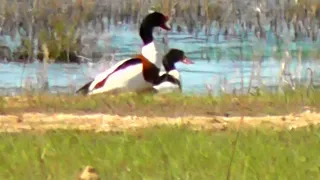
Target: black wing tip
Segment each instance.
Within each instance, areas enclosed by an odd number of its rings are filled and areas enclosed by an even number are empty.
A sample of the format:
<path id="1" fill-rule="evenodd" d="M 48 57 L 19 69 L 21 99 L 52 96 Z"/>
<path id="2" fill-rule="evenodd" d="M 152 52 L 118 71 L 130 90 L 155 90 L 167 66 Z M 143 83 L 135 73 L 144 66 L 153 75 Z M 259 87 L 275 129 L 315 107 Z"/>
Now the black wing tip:
<path id="1" fill-rule="evenodd" d="M 92 81 L 89 82 L 77 90 L 76 93 L 77 94 L 86 95 L 84 96 L 88 95 L 89 91 L 89 86 L 91 85 Z"/>

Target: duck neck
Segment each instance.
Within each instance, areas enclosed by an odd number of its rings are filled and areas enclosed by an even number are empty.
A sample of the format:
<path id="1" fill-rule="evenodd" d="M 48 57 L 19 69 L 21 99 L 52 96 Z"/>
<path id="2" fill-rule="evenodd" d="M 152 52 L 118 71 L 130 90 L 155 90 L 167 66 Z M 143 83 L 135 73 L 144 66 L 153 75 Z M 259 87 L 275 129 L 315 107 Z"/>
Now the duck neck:
<path id="1" fill-rule="evenodd" d="M 153 31 L 153 27 L 149 26 L 145 24 L 142 24 L 140 28 L 140 36 L 145 46 L 146 45 L 152 42 L 153 42 L 154 38 L 153 40 L 153 34 L 152 36 Z"/>
<path id="2" fill-rule="evenodd" d="M 165 57 L 163 60 L 163 65 L 165 69 L 166 72 L 168 72 L 172 70 L 175 70 L 176 68 L 174 64 L 175 63 L 172 63 L 168 62 L 167 58 Z"/>

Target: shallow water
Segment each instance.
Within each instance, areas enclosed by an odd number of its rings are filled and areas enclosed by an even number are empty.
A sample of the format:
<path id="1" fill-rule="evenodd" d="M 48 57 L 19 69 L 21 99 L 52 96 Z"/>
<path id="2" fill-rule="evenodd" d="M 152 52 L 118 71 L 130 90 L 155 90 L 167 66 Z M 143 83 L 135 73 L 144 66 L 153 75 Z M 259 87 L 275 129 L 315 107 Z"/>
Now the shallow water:
<path id="1" fill-rule="evenodd" d="M 282 59 L 275 59 L 273 55 L 275 54 L 275 43 L 270 35 L 267 41 L 259 41 L 249 34 L 249 38 L 241 43 L 238 38 L 230 38 L 226 41 L 224 36 L 219 36 L 218 39 L 212 36 L 208 38 L 202 34 L 197 37 L 182 33 L 172 32 L 168 34 L 170 47 L 184 50 L 188 54 L 186 55 L 196 63 L 191 65 L 177 64 L 177 69 L 181 71 L 183 91 L 187 93 L 207 93 L 209 87 L 214 94 L 218 94 L 222 88 L 226 92 L 238 91 L 242 88 L 245 93 L 247 91 L 253 70 L 258 70 L 258 60 L 262 60 L 260 67 L 260 75 L 254 77 L 251 86 L 253 87 L 263 85 L 267 87 L 275 87 L 279 85 L 279 75 L 281 67 Z M 52 92 L 73 92 L 90 80 L 98 73 L 104 70 L 114 62 L 110 62 L 109 58 L 98 62 L 79 64 L 50 64 L 48 69 L 49 89 Z M 19 93 L 21 87 L 25 87 L 31 84 L 35 86 L 39 85 L 37 78 L 43 64 L 36 62 L 31 64 L 9 63 L 0 64 L 0 81 L 1 95 L 15 95 Z M 132 30 L 127 27 L 121 27 L 100 36 L 95 46 L 90 45 L 90 51 L 105 51 L 105 49 L 118 49 L 115 60 L 119 60 L 138 52 L 141 46 L 141 41 L 136 31 Z M 317 71 L 320 66 L 319 59 L 304 58 L 300 66 L 296 58 L 291 58 L 289 65 L 289 70 L 294 80 L 303 84 L 307 84 L 307 68 L 314 70 L 314 84 L 320 84 L 320 75 Z M 319 42 L 315 43 L 305 42 L 290 43 L 287 47 L 290 53 L 296 51 L 300 46 L 304 49 L 320 49 Z M 243 59 L 239 60 L 240 48 L 243 50 Z M 159 37 L 157 41 L 161 42 L 162 33 L 160 36 L 154 33 L 154 36 Z M 252 60 L 252 55 L 259 58 L 255 61 Z"/>

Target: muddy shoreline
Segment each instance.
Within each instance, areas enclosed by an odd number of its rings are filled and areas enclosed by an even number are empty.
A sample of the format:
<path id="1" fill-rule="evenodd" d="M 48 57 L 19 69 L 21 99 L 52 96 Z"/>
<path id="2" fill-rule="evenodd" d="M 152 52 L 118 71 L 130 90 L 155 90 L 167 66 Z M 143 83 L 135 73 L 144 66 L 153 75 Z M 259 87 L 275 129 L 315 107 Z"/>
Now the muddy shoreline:
<path id="1" fill-rule="evenodd" d="M 316 125 L 320 123 L 320 113 L 310 111 L 309 109 L 303 112 L 296 114 L 290 114 L 282 116 L 260 116 L 256 117 L 246 116 L 241 117 L 239 116 L 228 117 L 222 116 L 192 116 L 170 117 L 154 117 L 132 116 L 123 116 L 103 114 L 98 113 L 92 114 L 85 114 L 51 113 L 24 113 L 17 115 L 0 115 L 0 132 L 14 132 L 37 131 L 45 131 L 58 129 L 83 130 L 99 132 L 116 132 L 130 130 L 134 130 L 159 125 L 186 125 L 198 130 L 204 129 L 213 130 L 221 130 L 241 124 L 245 127 L 266 127 L 274 129 L 294 129 L 307 126 L 312 124 Z"/>

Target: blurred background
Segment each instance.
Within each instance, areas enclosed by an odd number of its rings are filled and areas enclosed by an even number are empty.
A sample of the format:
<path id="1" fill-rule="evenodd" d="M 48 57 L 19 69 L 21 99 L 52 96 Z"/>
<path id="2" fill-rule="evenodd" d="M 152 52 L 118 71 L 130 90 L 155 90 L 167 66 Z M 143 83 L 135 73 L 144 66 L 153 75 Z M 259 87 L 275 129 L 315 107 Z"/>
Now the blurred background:
<path id="1" fill-rule="evenodd" d="M 177 64 L 177 68 L 181 72 L 183 91 L 187 93 L 207 93 L 218 95 L 222 92 L 239 94 L 254 93 L 259 89 L 264 89 L 278 92 L 286 88 L 294 90 L 299 87 L 316 88 L 320 85 L 320 62 L 320 0 L 314 0 L 174 0 L 35 0 L 0 0 L 0 95 L 7 96 L 17 95 L 26 90 L 31 90 L 36 92 L 47 91 L 54 93 L 71 93 L 119 60 L 140 52 L 142 44 L 138 31 L 140 23 L 151 8 L 169 15 L 172 19 L 173 31 L 165 32 L 159 29 L 155 29 L 154 36 L 159 43 L 163 43 L 163 48 L 178 48 L 184 50 L 189 58 L 196 63 L 192 65 Z M 48 47 L 50 61 L 44 61 L 41 45 Z"/>

